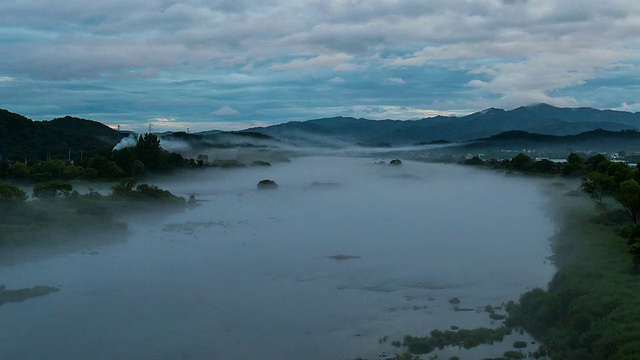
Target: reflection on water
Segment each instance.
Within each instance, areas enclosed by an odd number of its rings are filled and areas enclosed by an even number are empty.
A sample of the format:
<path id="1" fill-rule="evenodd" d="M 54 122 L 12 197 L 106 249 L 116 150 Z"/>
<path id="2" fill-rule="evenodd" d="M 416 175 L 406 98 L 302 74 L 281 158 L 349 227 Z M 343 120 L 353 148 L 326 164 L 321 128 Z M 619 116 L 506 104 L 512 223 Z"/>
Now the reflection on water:
<path id="1" fill-rule="evenodd" d="M 526 289 L 547 284 L 555 269 L 545 261 L 553 225 L 542 210 L 546 200 L 535 181 L 462 167 L 408 162 L 400 167 L 376 165 L 369 159 L 311 157 L 269 167 L 198 172 L 178 181 L 165 180 L 157 185 L 184 196 L 195 193 L 201 206 L 163 219 L 129 219 L 131 235 L 125 242 L 37 261 L 0 267 L 0 281 L 12 289 L 42 285 L 58 286 L 62 290 L 52 295 L 0 306 L 0 358 L 65 359 L 95 358 L 222 359 L 352 359 L 359 356 L 377 358 L 379 354 L 398 351 L 388 343 L 378 344 L 378 338 L 401 339 L 404 334 L 425 335 L 432 329 L 467 328 L 493 325 L 483 309 L 514 299 Z M 465 353 L 452 349 L 442 355 L 498 356 L 512 345 L 514 337 L 501 349 L 483 346 Z M 264 178 L 278 182 L 278 191 L 256 191 L 256 184 Z M 449 302 L 454 298 L 460 299 L 459 305 Z"/>

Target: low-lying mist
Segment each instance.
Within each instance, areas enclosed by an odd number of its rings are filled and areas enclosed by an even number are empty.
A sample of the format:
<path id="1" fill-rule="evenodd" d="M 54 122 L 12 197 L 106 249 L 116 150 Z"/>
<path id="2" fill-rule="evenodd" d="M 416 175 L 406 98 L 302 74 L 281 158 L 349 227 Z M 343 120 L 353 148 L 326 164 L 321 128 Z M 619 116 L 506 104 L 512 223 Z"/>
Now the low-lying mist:
<path id="1" fill-rule="evenodd" d="M 373 357 L 398 350 L 377 340 L 386 335 L 396 340 L 407 334 L 423 335 L 434 329 L 468 328 L 492 324 L 482 309 L 516 299 L 522 291 L 547 284 L 555 269 L 545 261 L 554 226 L 543 210 L 548 200 L 538 181 L 464 167 L 404 161 L 401 166 L 374 163 L 380 159 L 335 157 L 298 157 L 289 162 L 251 168 L 194 170 L 178 178 L 161 179 L 154 184 L 186 198 L 193 193 L 200 206 L 158 219 L 149 216 L 128 218 L 130 234 L 125 242 L 30 263 L 0 266 L 1 282 L 12 288 L 46 284 L 60 287 L 59 293 L 21 303 L 0 305 L 0 317 L 7 326 L 0 327 L 0 358 L 37 358 L 60 359 L 78 358 L 239 359 L 352 359 L 360 356 Z M 503 352 L 484 347 L 465 353 L 472 358 L 499 355 Z M 278 183 L 277 190 L 257 190 L 257 183 L 267 178 Z M 456 306 L 448 301 L 455 297 L 461 300 Z"/>

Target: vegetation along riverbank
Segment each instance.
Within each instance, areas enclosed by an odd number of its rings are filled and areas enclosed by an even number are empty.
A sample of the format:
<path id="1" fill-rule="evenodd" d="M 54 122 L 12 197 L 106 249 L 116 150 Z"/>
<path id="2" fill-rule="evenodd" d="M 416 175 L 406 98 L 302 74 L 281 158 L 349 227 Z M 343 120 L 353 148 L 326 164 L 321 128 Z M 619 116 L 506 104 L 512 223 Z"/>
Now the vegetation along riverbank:
<path id="1" fill-rule="evenodd" d="M 569 187 L 561 181 L 552 186 L 555 199 L 552 204 L 553 214 L 559 225 L 556 233 L 551 240 L 554 263 L 558 270 L 546 289 L 534 289 L 521 295 L 519 301 L 507 304 L 508 317 L 501 326 L 494 330 L 476 329 L 460 334 L 461 330 L 441 332 L 436 331 L 425 337 L 408 336 L 394 344 L 404 347 L 405 352 L 394 359 L 419 359 L 421 353 L 434 359 L 435 350 L 450 346 L 469 346 L 501 340 L 500 335 L 515 331 L 525 330 L 541 343 L 537 350 L 505 352 L 503 358 L 593 359 L 640 359 L 640 304 L 637 299 L 640 292 L 640 227 L 637 223 L 640 210 L 640 171 L 623 163 L 611 162 L 600 154 L 584 160 L 578 154 L 571 154 L 565 164 L 555 164 L 545 161 L 534 161 L 522 153 L 510 160 L 502 161 L 473 159 L 465 164 L 536 175 L 568 178 L 571 183 L 580 184 L 579 188 Z"/>

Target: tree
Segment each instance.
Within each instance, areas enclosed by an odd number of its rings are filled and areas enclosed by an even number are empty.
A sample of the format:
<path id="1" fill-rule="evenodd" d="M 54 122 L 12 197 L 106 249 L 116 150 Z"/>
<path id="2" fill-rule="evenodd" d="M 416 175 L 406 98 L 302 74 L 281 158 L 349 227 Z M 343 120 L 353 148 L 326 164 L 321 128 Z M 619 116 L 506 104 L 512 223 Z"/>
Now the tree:
<path id="1" fill-rule="evenodd" d="M 112 187 L 113 193 L 115 195 L 123 196 L 131 192 L 136 184 L 137 184 L 137 180 L 133 178 L 124 178 L 120 180 L 120 184 L 117 184 Z"/>
<path id="2" fill-rule="evenodd" d="M 4 183 L 0 183 L 0 202 L 23 201 L 27 199 L 26 192 L 15 186 L 8 184 Z"/>
<path id="3" fill-rule="evenodd" d="M 40 183 L 35 185 L 33 189 L 33 196 L 39 198 L 50 198 L 58 196 L 68 196 L 71 192 L 73 190 L 73 186 L 69 183 L 64 182 L 56 180 L 45 183 Z"/>
<path id="4" fill-rule="evenodd" d="M 19 179 L 25 179 L 30 176 L 30 172 L 26 164 L 21 162 L 17 162 L 12 164 L 10 168 L 8 170 L 8 174 L 10 178 Z"/>
<path id="5" fill-rule="evenodd" d="M 133 165 L 135 158 L 133 151 L 128 147 L 118 150 L 114 150 L 112 153 L 112 158 L 115 163 L 123 170 L 126 176 L 133 176 Z"/>
<path id="6" fill-rule="evenodd" d="M 134 160 L 132 168 L 132 172 L 131 175 L 134 176 L 138 176 L 143 175 L 146 171 L 145 164 L 138 160 Z"/>
<path id="7" fill-rule="evenodd" d="M 562 166 L 562 174 L 567 176 L 584 173 L 586 166 L 582 159 L 579 155 L 575 153 L 571 153 L 567 158 L 567 162 Z"/>
<path id="8" fill-rule="evenodd" d="M 137 144 L 135 148 L 135 153 L 138 160 L 142 161 L 147 169 L 152 171 L 165 169 L 166 165 L 163 161 L 163 151 L 160 145 L 160 140 L 155 134 L 147 133 L 139 137 Z"/>
<path id="9" fill-rule="evenodd" d="M 64 168 L 62 175 L 62 178 L 67 179 L 76 179 L 82 177 L 84 173 L 84 168 L 81 166 L 71 165 L 69 165 Z"/>
<path id="10" fill-rule="evenodd" d="M 114 162 L 110 160 L 104 155 L 97 155 L 88 162 L 88 167 L 97 170 L 98 177 L 109 179 L 117 179 L 123 176 L 124 174 L 123 170 Z"/>
<path id="11" fill-rule="evenodd" d="M 600 204 L 604 204 L 604 196 L 609 192 L 613 191 L 614 187 L 613 177 L 609 175 L 597 172 L 592 172 L 583 178 L 581 186 L 582 191 L 588 194 L 593 199 L 597 200 Z"/>
<path id="12" fill-rule="evenodd" d="M 614 192 L 614 197 L 623 207 L 625 211 L 630 218 L 634 224 L 637 224 L 638 213 L 640 212 L 640 184 L 633 179 L 629 179 L 622 182 L 619 187 L 618 191 Z"/>
<path id="13" fill-rule="evenodd" d="M 484 162 L 481 158 L 477 156 L 473 156 L 471 159 L 466 159 L 463 163 L 466 165 L 483 165 L 484 163 Z"/>
<path id="14" fill-rule="evenodd" d="M 597 154 L 587 159 L 585 162 L 591 169 L 592 170 L 597 170 L 599 164 L 603 163 L 608 161 L 606 157 L 601 154 Z"/>
<path id="15" fill-rule="evenodd" d="M 60 160 L 48 160 L 50 161 L 43 162 L 41 165 L 44 171 L 49 173 L 55 178 L 61 178 L 64 170 L 65 168 L 65 164 Z"/>
<path id="16" fill-rule="evenodd" d="M 633 178 L 635 174 L 633 169 L 628 166 L 627 164 L 619 162 L 611 162 L 606 169 L 606 174 L 612 176 L 614 184 L 616 188 L 621 185 L 621 183 L 629 179 Z"/>
<path id="17" fill-rule="evenodd" d="M 550 160 L 546 159 L 541 159 L 541 160 L 534 162 L 532 166 L 534 170 L 544 173 L 551 173 L 555 171 L 556 167 L 556 163 Z"/>
<path id="18" fill-rule="evenodd" d="M 570 153 L 567 158 L 567 163 L 569 163 L 575 165 L 579 165 L 584 163 L 581 157 L 576 153 Z"/>
<path id="19" fill-rule="evenodd" d="M 533 161 L 530 157 L 522 153 L 520 153 L 510 160 L 510 165 L 514 170 L 525 170 L 529 169 Z"/>

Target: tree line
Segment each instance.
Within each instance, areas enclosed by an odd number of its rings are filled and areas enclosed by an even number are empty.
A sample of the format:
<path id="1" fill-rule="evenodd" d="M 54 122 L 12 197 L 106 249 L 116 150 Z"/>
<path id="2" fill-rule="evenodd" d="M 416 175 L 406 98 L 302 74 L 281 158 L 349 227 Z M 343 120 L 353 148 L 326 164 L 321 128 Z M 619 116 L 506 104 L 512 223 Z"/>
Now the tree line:
<path id="1" fill-rule="evenodd" d="M 45 182 L 55 180 L 73 180 L 77 179 L 90 180 L 116 180 L 126 177 L 138 177 L 150 172 L 154 173 L 168 171 L 178 168 L 204 166 L 203 162 L 188 158 L 184 158 L 181 154 L 166 151 L 160 147 L 160 140 L 155 134 L 147 133 L 138 137 L 135 147 L 127 147 L 117 150 L 113 150 L 109 147 L 101 150 L 94 156 L 82 163 L 65 162 L 57 159 L 45 161 L 23 162 L 18 161 L 14 162 L 0 161 L 0 178 L 21 181 Z"/>
<path id="2" fill-rule="evenodd" d="M 569 154 L 566 162 L 555 162 L 545 159 L 536 161 L 525 154 L 521 153 L 511 159 L 499 160 L 494 159 L 483 160 L 476 156 L 463 162 L 467 165 L 480 165 L 489 166 L 493 168 L 537 174 L 559 175 L 577 177 L 581 177 L 580 189 L 596 201 L 597 206 L 604 212 L 609 210 L 608 201 L 612 200 L 620 205 L 625 216 L 631 224 L 622 228 L 620 232 L 623 237 L 627 239 L 628 249 L 636 266 L 640 266 L 640 209 L 640 171 L 637 165 L 632 167 L 623 162 L 613 162 L 600 153 L 585 159 L 576 153 Z"/>

